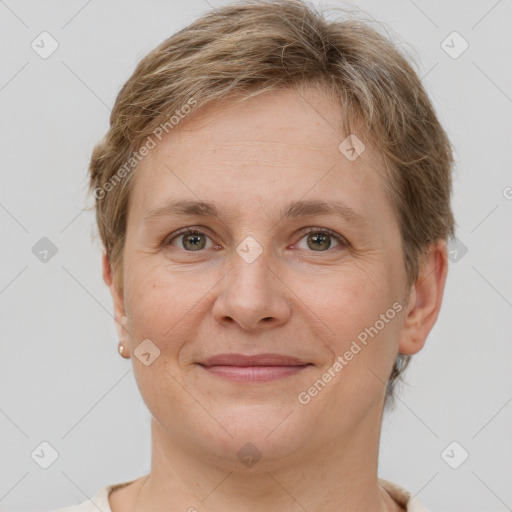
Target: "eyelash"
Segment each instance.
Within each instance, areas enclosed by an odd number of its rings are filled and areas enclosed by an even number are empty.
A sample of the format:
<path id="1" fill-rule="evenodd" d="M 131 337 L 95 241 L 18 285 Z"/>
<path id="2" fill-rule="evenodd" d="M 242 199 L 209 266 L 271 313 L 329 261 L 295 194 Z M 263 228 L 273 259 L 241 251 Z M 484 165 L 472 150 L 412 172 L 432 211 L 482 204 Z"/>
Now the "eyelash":
<path id="1" fill-rule="evenodd" d="M 351 245 L 346 238 L 326 228 L 318 228 L 310 227 L 303 230 L 302 235 L 299 241 L 307 235 L 312 233 L 317 234 L 328 235 L 334 238 L 339 243 L 339 247 L 330 248 L 325 251 L 309 251 L 312 252 L 328 252 L 336 249 L 349 247 Z M 189 228 L 184 228 L 174 233 L 165 239 L 162 245 L 165 246 L 169 246 L 177 238 L 184 235 L 194 234 L 197 235 L 204 235 L 209 237 L 207 233 L 196 228 L 191 227 Z M 184 251 L 190 253 L 199 252 L 203 252 L 201 251 Z"/>

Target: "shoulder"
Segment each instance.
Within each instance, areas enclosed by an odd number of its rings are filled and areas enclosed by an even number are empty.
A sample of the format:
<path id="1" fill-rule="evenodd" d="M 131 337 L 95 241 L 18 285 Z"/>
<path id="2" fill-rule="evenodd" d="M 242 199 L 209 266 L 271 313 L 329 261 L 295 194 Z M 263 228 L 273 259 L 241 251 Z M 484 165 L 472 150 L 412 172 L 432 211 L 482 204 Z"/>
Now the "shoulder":
<path id="1" fill-rule="evenodd" d="M 131 481 L 125 482 L 107 485 L 102 487 L 89 499 L 83 501 L 78 504 L 68 506 L 59 508 L 50 512 L 98 512 L 99 509 L 102 512 L 112 512 L 109 501 L 109 496 L 112 491 L 125 486 L 131 483 Z"/>
<path id="2" fill-rule="evenodd" d="M 419 500 L 419 499 L 404 488 L 392 482 L 379 478 L 378 481 L 381 486 L 387 491 L 392 498 L 408 512 L 430 512 Z"/>

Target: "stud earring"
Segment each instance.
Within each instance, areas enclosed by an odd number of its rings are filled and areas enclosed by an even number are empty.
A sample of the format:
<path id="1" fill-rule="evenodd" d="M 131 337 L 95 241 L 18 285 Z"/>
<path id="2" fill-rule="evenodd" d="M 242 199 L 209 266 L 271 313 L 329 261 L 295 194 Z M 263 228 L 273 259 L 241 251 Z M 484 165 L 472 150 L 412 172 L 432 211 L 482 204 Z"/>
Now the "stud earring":
<path id="1" fill-rule="evenodd" d="M 123 348 L 124 350 L 123 342 L 121 341 L 119 341 L 118 347 L 118 351 L 121 356 L 123 356 Z"/>

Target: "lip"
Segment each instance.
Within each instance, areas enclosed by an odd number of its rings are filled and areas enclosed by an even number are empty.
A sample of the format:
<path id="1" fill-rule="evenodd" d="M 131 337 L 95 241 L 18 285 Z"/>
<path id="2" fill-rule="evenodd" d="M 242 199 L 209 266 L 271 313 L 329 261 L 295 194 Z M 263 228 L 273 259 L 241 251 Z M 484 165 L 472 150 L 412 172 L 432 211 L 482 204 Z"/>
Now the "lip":
<path id="1" fill-rule="evenodd" d="M 269 353 L 251 355 L 247 355 L 232 353 L 225 353 L 216 355 L 207 359 L 200 364 L 207 367 L 212 366 L 238 366 L 242 367 L 253 366 L 295 366 L 306 365 L 308 363 L 297 358 L 284 355 Z"/>
<path id="2" fill-rule="evenodd" d="M 312 365 L 297 358 L 278 354 L 258 354 L 254 355 L 232 354 L 220 354 L 207 359 L 199 365 L 211 374 L 231 380 L 242 382 L 265 382 L 290 376 L 299 372 Z"/>

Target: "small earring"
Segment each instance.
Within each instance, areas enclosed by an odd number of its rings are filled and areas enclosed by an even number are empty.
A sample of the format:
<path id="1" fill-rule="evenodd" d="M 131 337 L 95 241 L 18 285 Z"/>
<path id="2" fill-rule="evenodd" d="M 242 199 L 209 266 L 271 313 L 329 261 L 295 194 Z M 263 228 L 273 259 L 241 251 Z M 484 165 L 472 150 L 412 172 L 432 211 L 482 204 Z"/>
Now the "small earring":
<path id="1" fill-rule="evenodd" d="M 123 356 L 123 348 L 124 350 L 123 342 L 121 341 L 119 341 L 118 347 L 118 351 L 121 356 Z"/>

